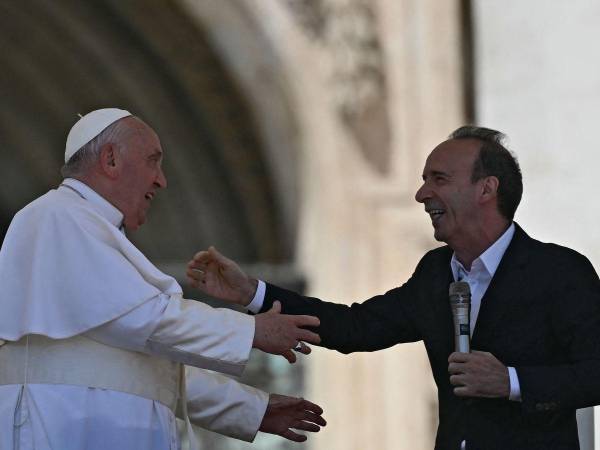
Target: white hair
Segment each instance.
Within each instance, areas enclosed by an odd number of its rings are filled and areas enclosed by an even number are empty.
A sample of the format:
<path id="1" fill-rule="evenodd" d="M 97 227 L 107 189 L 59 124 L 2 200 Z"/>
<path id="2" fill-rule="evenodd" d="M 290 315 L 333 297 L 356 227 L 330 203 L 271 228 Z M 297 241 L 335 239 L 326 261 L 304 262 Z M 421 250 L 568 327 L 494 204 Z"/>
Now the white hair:
<path id="1" fill-rule="evenodd" d="M 123 145 L 131 131 L 130 125 L 123 118 L 113 123 L 106 128 L 99 134 L 74 153 L 61 169 L 61 174 L 64 178 L 78 176 L 85 174 L 89 169 L 99 161 L 101 148 L 106 144 L 112 144 L 116 146 L 118 150 L 122 149 Z"/>

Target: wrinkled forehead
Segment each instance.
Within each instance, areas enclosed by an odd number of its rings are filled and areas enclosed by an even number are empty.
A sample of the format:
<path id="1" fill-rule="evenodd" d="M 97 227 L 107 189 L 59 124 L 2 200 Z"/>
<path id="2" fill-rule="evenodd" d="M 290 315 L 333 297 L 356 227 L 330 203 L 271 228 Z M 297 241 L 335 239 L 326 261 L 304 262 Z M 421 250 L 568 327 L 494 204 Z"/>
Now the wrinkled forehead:
<path id="1" fill-rule="evenodd" d="M 127 129 L 131 135 L 134 135 L 146 137 L 147 135 L 157 137 L 157 136 L 153 129 L 147 124 L 139 118 L 134 116 L 130 116 L 123 119 L 122 120 L 126 126 Z"/>
<path id="2" fill-rule="evenodd" d="M 130 144 L 142 150 L 153 151 L 160 151 L 162 154 L 162 149 L 160 141 L 155 131 L 148 125 L 140 119 L 136 117 L 129 117 L 122 120 L 126 122 L 126 132 L 123 138 L 126 144 Z"/>
<path id="3" fill-rule="evenodd" d="M 481 146 L 481 142 L 476 139 L 451 139 L 443 142 L 433 149 L 427 159 L 425 164 L 424 173 L 441 171 L 446 172 L 456 172 L 468 170 L 470 172 L 479 154 L 479 150 Z"/>

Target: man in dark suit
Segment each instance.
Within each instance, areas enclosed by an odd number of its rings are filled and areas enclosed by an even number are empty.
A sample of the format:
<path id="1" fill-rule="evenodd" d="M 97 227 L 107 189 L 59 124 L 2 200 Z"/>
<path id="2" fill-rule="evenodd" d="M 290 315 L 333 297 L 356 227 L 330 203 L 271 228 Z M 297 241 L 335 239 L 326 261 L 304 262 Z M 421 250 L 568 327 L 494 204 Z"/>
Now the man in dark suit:
<path id="1" fill-rule="evenodd" d="M 497 131 L 469 126 L 458 129 L 429 155 L 423 173 L 423 184 L 415 196 L 431 217 L 435 238 L 448 245 L 429 251 L 420 261 L 413 275 L 404 285 L 361 303 L 345 306 L 303 296 L 247 277 L 238 266 L 212 249 L 198 253 L 190 263 L 188 273 L 192 283 L 211 295 L 256 309 L 266 310 L 279 300 L 285 313 L 317 315 L 320 320 L 321 345 L 344 353 L 379 350 L 404 342 L 424 341 L 438 389 L 439 423 L 436 444 L 437 450 L 546 449 L 579 449 L 575 409 L 600 404 L 600 281 L 590 262 L 583 256 L 570 249 L 533 240 L 512 220 L 523 193 L 518 161 L 502 145 L 503 135 Z M 457 279 L 469 282 L 472 294 L 471 325 L 472 353 L 454 353 L 454 330 L 448 298 L 448 285 Z"/>

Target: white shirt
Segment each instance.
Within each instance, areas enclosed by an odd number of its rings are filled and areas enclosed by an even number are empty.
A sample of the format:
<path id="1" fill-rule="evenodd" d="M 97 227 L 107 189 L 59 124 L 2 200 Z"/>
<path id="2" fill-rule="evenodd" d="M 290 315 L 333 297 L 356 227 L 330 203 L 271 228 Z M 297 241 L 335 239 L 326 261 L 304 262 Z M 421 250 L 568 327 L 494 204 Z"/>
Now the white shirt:
<path id="1" fill-rule="evenodd" d="M 0 449 L 71 450 L 87 449 L 92 450 L 178 449 L 180 445 L 173 412 L 160 402 L 121 392 L 67 385 L 28 384 L 23 392 L 23 385 L 0 385 Z M 226 310 L 216 310 L 198 302 L 160 293 L 119 317 L 85 332 L 86 336 L 106 344 L 168 358 L 174 361 L 239 375 L 248 358 L 254 334 L 254 321 L 241 314 Z M 192 423 L 244 440 L 252 440 L 262 420 L 269 395 L 214 373 L 194 368 L 187 381 L 188 411 Z M 87 186 L 77 180 L 67 179 L 59 190 L 68 190 L 70 195 L 82 197 L 105 219 L 117 227 L 121 225 L 123 216 L 116 208 Z M 0 296 L 0 308 L 7 299 Z M 53 255 L 58 263 L 61 255 Z"/>

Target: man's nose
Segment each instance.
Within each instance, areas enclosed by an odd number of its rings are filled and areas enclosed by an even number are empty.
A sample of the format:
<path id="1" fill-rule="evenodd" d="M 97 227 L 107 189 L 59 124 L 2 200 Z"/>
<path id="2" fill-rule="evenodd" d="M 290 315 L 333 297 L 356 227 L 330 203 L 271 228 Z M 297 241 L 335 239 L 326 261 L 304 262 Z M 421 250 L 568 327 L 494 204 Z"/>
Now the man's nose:
<path id="1" fill-rule="evenodd" d="M 159 188 L 166 188 L 167 186 L 167 180 L 162 169 L 163 168 L 159 168 L 158 175 L 157 173 L 156 183 Z"/>
<path id="2" fill-rule="evenodd" d="M 425 184 L 423 184 L 417 191 L 415 195 L 415 200 L 420 203 L 423 203 L 426 199 L 430 197 L 430 194 L 428 189 L 427 189 Z"/>

